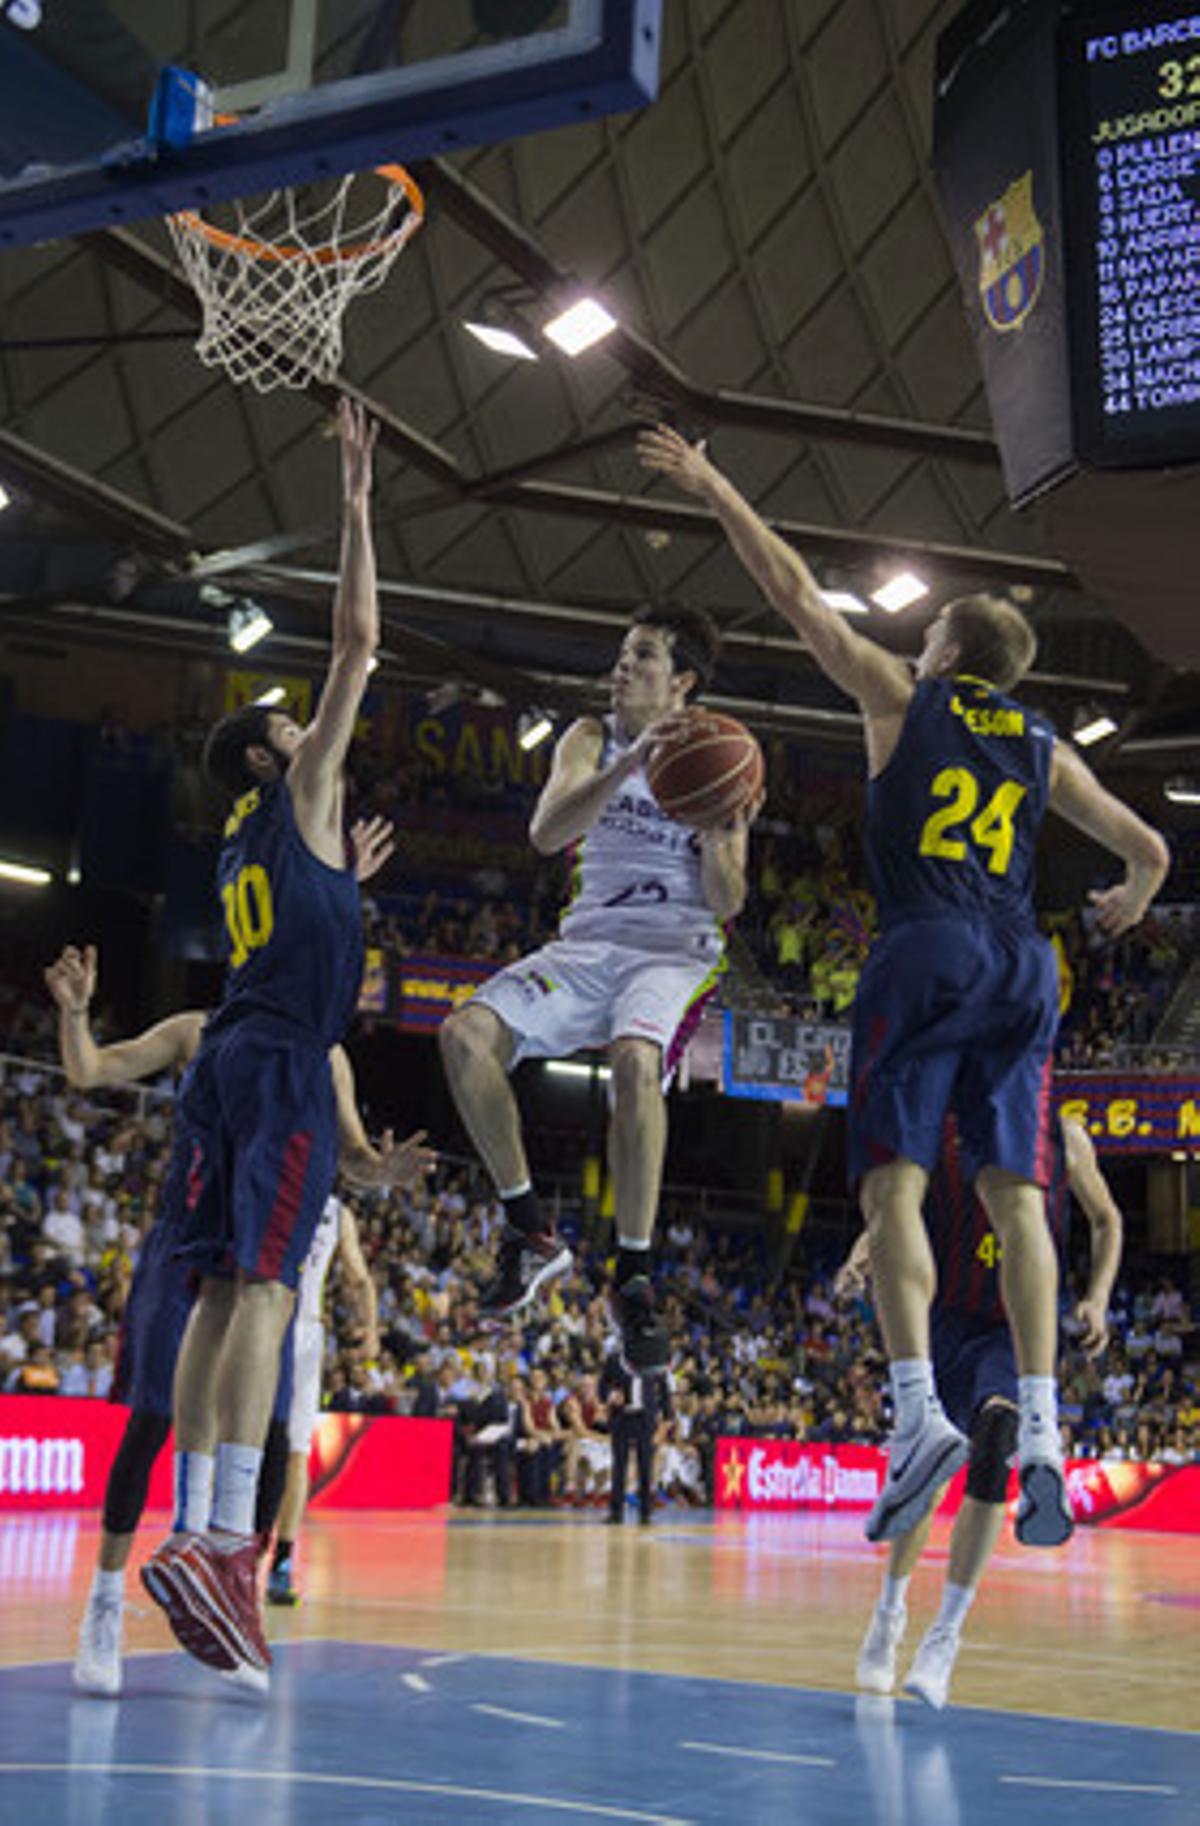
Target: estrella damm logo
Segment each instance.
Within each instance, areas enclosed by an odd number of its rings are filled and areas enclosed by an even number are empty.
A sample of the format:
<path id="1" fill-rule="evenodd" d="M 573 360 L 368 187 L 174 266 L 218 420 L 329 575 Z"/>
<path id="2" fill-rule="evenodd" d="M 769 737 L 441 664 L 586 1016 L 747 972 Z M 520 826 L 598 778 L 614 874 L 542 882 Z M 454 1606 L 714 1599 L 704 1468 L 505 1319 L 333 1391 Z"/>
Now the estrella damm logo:
<path id="1" fill-rule="evenodd" d="M 1031 170 L 1011 184 L 1002 197 L 990 204 L 974 225 L 980 256 L 979 284 L 983 311 L 995 331 L 1005 333 L 1020 327 L 1034 307 L 1041 293 L 1045 268 L 1045 237 L 1033 204 L 1033 174 Z"/>

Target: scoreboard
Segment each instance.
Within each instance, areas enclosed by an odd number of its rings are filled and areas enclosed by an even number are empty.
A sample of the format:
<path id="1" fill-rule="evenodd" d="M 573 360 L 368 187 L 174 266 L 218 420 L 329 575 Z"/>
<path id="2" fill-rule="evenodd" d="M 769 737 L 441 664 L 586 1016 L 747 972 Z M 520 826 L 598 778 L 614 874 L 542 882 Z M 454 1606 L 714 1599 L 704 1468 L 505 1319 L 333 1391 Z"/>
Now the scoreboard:
<path id="1" fill-rule="evenodd" d="M 1010 499 L 1019 505 L 1078 469 L 1165 467 L 1200 460 L 1200 0 L 972 0 L 938 40 L 934 164 L 969 319 L 981 360 Z"/>
<path id="2" fill-rule="evenodd" d="M 1060 49 L 1067 205 L 1069 306 L 1073 325 L 1073 376 L 1080 457 L 1093 464 L 1168 463 L 1197 453 L 1197 417 L 1200 410 L 1200 10 L 1158 3 L 1065 20 Z"/>

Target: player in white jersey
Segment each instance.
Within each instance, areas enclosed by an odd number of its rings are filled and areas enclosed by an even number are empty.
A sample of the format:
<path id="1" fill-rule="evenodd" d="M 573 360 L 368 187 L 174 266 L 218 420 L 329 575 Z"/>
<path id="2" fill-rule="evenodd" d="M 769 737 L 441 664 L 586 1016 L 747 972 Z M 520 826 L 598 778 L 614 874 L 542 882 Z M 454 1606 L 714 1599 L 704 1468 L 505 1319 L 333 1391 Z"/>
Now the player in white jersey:
<path id="1" fill-rule="evenodd" d="M 559 1057 L 585 1048 L 607 1048 L 611 1070 L 609 1146 L 619 1247 L 614 1306 L 630 1368 L 659 1368 L 666 1360 L 666 1337 L 655 1316 L 647 1266 L 666 1142 L 665 1092 L 688 1034 L 723 965 L 724 924 L 738 914 L 746 894 L 747 835 L 757 804 L 719 830 L 693 831 L 669 819 L 654 800 L 643 771 L 647 757 L 694 690 L 711 682 L 719 641 L 709 618 L 699 611 L 663 606 L 637 616 L 622 643 L 611 677 L 611 716 L 580 718 L 563 734 L 531 823 L 530 840 L 543 855 L 576 848 L 575 889 L 556 940 L 496 974 L 440 1028 L 442 1056 L 461 1118 L 494 1179 L 507 1219 L 493 1279 L 481 1294 L 480 1313 L 499 1318 L 523 1309 L 544 1281 L 568 1268 L 572 1256 L 543 1219 L 532 1183 L 508 1072 L 524 1057 Z"/>
<path id="2" fill-rule="evenodd" d="M 367 1360 L 374 1361 L 379 1355 L 376 1288 L 364 1257 L 353 1210 L 333 1195 L 326 1202 L 310 1249 L 301 1268 L 294 1322 L 292 1399 L 288 1417 L 289 1458 L 274 1551 L 266 1592 L 269 1603 L 292 1606 L 300 1600 L 291 1576 L 295 1540 L 308 1499 L 310 1447 L 319 1415 L 325 1339 L 322 1311 L 325 1283 L 335 1254 L 340 1250 L 342 1277 L 347 1293 L 357 1304 Z"/>

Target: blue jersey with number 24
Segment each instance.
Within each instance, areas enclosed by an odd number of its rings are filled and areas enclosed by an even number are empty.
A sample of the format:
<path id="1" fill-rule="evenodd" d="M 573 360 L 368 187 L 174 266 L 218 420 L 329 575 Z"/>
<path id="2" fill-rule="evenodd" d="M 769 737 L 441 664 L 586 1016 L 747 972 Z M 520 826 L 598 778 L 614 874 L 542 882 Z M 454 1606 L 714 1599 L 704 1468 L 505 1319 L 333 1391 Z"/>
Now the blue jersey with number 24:
<path id="1" fill-rule="evenodd" d="M 283 1022 L 327 1049 L 342 1037 L 356 1007 L 363 974 L 360 897 L 354 868 L 332 869 L 313 854 L 297 829 L 291 795 L 284 782 L 273 782 L 252 790 L 236 802 L 228 818 L 217 872 L 229 966 L 224 997 L 207 1026 L 218 1032 L 248 1020 Z"/>
<path id="2" fill-rule="evenodd" d="M 867 850 L 882 926 L 939 914 L 959 914 L 1012 930 L 1033 925 L 1033 870 L 1037 835 L 1047 804 L 1054 735 L 1051 724 L 981 680 L 960 675 L 952 679 L 929 679 L 918 682 L 895 753 L 868 789 Z"/>

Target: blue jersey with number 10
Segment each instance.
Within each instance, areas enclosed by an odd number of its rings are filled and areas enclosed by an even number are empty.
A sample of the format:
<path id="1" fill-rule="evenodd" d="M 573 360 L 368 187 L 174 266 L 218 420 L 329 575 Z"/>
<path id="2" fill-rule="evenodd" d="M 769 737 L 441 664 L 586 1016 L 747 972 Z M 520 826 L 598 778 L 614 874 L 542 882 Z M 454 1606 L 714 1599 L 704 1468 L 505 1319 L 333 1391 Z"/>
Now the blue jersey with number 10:
<path id="1" fill-rule="evenodd" d="M 907 919 L 959 913 L 1009 929 L 1033 925 L 1033 867 L 1037 835 L 1047 802 L 1055 733 L 1049 723 L 983 681 L 963 676 L 918 682 L 894 755 L 868 788 L 867 850 L 882 926 L 894 925 Z"/>
<path id="2" fill-rule="evenodd" d="M 217 874 L 229 964 L 224 999 L 207 1024 L 217 1032 L 247 1020 L 284 1022 L 326 1049 L 341 1038 L 356 1008 L 363 972 L 360 896 L 354 868 L 334 869 L 313 855 L 297 828 L 290 792 L 282 781 L 253 789 L 236 802 L 227 822 Z"/>

